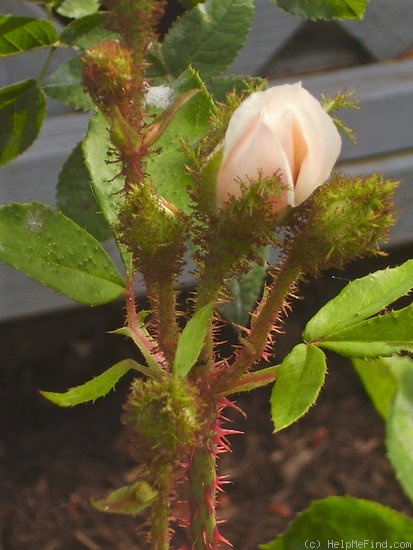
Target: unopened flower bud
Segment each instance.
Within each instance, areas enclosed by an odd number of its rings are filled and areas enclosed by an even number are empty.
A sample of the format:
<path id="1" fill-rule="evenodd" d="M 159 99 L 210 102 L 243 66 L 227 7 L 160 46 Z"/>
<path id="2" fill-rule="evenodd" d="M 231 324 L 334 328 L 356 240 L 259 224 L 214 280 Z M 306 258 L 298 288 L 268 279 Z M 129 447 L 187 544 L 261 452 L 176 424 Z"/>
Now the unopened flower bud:
<path id="1" fill-rule="evenodd" d="M 159 380 L 151 379 L 146 380 L 137 378 L 133 381 L 129 397 L 124 409 L 123 421 L 131 432 L 132 449 L 136 454 L 140 461 L 145 460 L 150 465 L 172 464 L 177 461 L 181 461 L 189 456 L 194 444 L 202 436 L 203 427 L 201 417 L 201 407 L 197 389 L 185 379 L 165 376 Z"/>
<path id="2" fill-rule="evenodd" d="M 117 228 L 120 240 L 128 247 L 132 254 L 136 267 L 143 273 L 146 280 L 158 280 L 176 276 L 180 272 L 185 241 L 187 237 L 187 225 L 185 216 L 175 206 L 156 194 L 151 182 L 145 181 L 139 186 L 132 187 L 127 194 L 119 214 L 119 224 Z"/>
<path id="3" fill-rule="evenodd" d="M 105 116 L 109 123 L 112 142 L 126 155 L 136 155 L 140 148 L 142 140 L 140 135 L 142 122 L 141 107 L 142 85 L 136 77 L 136 68 L 131 51 L 123 44 L 116 40 L 108 40 L 94 46 L 83 54 L 84 69 L 82 78 L 83 84 L 97 106 Z"/>
<path id="4" fill-rule="evenodd" d="M 351 260 L 365 256 L 379 253 L 379 246 L 388 239 L 389 231 L 394 222 L 394 193 L 398 182 L 385 179 L 376 173 L 365 177 L 351 177 L 335 174 L 331 181 L 312 196 L 298 214 L 298 222 L 294 232 L 295 236 L 290 245 L 290 252 L 301 266 L 303 272 L 317 275 L 321 270 L 331 268 L 341 268 Z"/>
<path id="5" fill-rule="evenodd" d="M 293 207 L 298 206 L 308 198 L 316 188 L 323 184 L 330 175 L 341 149 L 341 139 L 333 121 L 315 97 L 303 88 L 300 83 L 272 87 L 266 90 L 253 93 L 235 110 L 229 123 L 224 142 L 223 159 L 217 182 L 217 206 L 223 208 L 231 197 L 238 198 L 242 195 L 243 186 L 263 178 L 270 178 L 277 175 L 286 187 L 281 196 L 277 195 L 271 202 L 273 211 L 277 212 L 288 205 Z"/>
<path id="6" fill-rule="evenodd" d="M 126 95 L 129 100 L 135 91 L 135 86 L 133 77 L 134 73 L 133 59 L 130 50 L 116 40 L 108 40 L 94 46 L 85 52 L 83 56 L 84 70 L 83 68 L 83 83 L 86 89 L 90 94 L 95 103 L 105 112 L 111 109 L 114 105 L 118 106 L 122 104 Z"/>

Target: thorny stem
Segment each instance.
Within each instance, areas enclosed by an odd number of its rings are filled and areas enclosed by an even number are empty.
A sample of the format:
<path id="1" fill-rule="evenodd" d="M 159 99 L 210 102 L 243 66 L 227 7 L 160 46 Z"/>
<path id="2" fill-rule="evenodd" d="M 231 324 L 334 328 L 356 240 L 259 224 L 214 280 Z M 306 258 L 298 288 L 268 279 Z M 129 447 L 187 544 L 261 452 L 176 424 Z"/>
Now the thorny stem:
<path id="1" fill-rule="evenodd" d="M 190 550 L 216 550 L 219 534 L 217 529 L 215 503 L 217 485 L 216 466 L 216 459 L 219 441 L 218 426 L 220 412 L 215 402 L 211 413 L 212 419 L 212 425 L 205 437 L 203 444 L 198 447 L 195 452 L 188 470 L 189 488 L 189 511 L 190 517 L 189 534 Z"/>
<path id="2" fill-rule="evenodd" d="M 244 374 L 261 358 L 265 351 L 272 330 L 283 309 L 286 305 L 286 299 L 301 274 L 301 269 L 299 263 L 295 258 L 288 258 L 278 273 L 269 292 L 263 298 L 256 311 L 248 337 L 237 358 L 233 364 L 225 380 L 220 381 L 219 386 L 228 388 Z"/>
<path id="3" fill-rule="evenodd" d="M 170 511 L 170 504 L 169 500 L 170 496 L 170 477 L 171 473 L 169 467 L 165 467 L 165 471 L 161 473 L 161 478 L 158 488 L 157 486 L 158 494 L 152 508 L 151 527 L 151 536 L 152 550 L 168 550 L 171 536 L 171 532 L 169 527 Z"/>
<path id="4" fill-rule="evenodd" d="M 174 281 L 168 280 L 159 280 L 157 287 L 158 294 L 156 308 L 159 334 L 158 341 L 159 345 L 170 365 L 172 366 L 176 351 L 177 342 L 179 331 L 176 319 L 176 307 L 174 285 Z"/>
<path id="5" fill-rule="evenodd" d="M 213 367 L 214 361 L 213 323 L 213 312 L 211 312 L 211 316 L 209 324 L 209 329 L 205 339 L 204 347 L 199 358 L 199 366 L 195 367 L 195 370 L 198 376 L 206 377 Z M 203 285 L 201 284 L 198 293 L 195 310 L 197 310 L 216 299 L 220 290 L 220 284 L 210 285 Z"/>
<path id="6" fill-rule="evenodd" d="M 214 398 L 210 404 L 210 426 L 201 445 L 195 451 L 188 470 L 189 502 L 189 541 L 188 550 L 217 550 L 219 543 L 222 539 L 217 527 L 216 504 L 216 494 L 218 483 L 216 469 L 216 461 L 221 441 L 219 421 L 220 421 L 220 410 L 219 405 Z M 208 332 L 205 339 L 205 344 L 200 356 L 199 365 L 193 368 L 193 373 L 204 388 L 204 392 L 209 393 L 207 386 L 207 380 L 212 371 L 214 363 L 213 314 L 212 312 Z M 195 308 L 197 310 L 214 300 L 216 300 L 221 288 L 218 278 L 207 276 L 199 279 L 200 283 Z"/>
<path id="7" fill-rule="evenodd" d="M 216 548 L 215 535 L 216 530 L 215 497 L 215 488 L 216 472 L 215 457 L 207 448 L 201 447 L 196 453 L 193 459 L 188 473 L 189 481 L 190 527 L 189 526 L 190 546 L 191 550 L 212 550 Z"/>

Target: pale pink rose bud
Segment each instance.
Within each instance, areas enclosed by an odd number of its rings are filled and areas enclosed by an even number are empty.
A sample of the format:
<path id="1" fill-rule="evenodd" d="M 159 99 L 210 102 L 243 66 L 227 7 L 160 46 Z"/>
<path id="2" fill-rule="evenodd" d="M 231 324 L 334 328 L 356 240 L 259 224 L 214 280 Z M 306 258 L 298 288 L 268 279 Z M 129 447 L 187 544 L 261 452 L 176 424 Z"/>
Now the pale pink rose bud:
<path id="1" fill-rule="evenodd" d="M 341 139 L 333 121 L 316 98 L 303 88 L 300 83 L 277 86 L 251 94 L 234 112 L 229 123 L 225 137 L 222 164 L 217 179 L 217 206 L 222 209 L 231 197 L 238 198 L 242 195 L 240 180 L 244 184 L 258 179 L 260 174 L 264 177 L 270 177 L 278 173 L 285 188 L 284 196 L 274 197 L 273 210 L 278 211 L 288 205 L 293 207 L 298 206 L 308 198 L 316 188 L 323 184 L 330 175 L 341 149 Z"/>

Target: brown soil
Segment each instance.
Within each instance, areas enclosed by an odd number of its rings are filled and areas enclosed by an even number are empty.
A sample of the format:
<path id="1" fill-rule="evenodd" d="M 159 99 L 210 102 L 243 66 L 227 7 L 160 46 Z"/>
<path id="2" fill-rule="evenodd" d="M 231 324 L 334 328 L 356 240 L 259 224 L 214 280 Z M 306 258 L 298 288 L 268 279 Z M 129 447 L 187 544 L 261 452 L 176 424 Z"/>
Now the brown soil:
<path id="1" fill-rule="evenodd" d="M 119 417 L 129 380 L 120 382 L 115 392 L 91 406 L 83 406 L 68 410 L 57 409 L 38 395 L 39 388 L 60 391 L 89 379 L 117 361 L 135 353 L 121 337 L 105 333 L 122 325 L 122 307 L 116 304 L 96 309 L 80 309 L 8 323 L 0 327 L 1 366 L 0 371 L 1 414 L 0 419 L 0 550 L 136 550 L 144 547 L 137 534 L 137 521 L 129 517 L 106 515 L 93 509 L 88 498 L 104 496 L 109 491 L 134 480 L 135 466 L 126 452 L 126 444 Z M 226 522 L 221 529 L 237 550 L 254 550 L 261 543 L 271 539 L 284 530 L 293 517 L 313 500 L 330 495 L 347 495 L 374 500 L 411 515 L 411 505 L 399 487 L 385 455 L 383 423 L 373 409 L 351 367 L 337 356 L 331 356 L 327 381 L 316 406 L 297 424 L 275 435 L 269 418 L 268 389 L 237 396 L 237 403 L 247 414 L 247 419 L 232 412 L 232 428 L 242 429 L 246 435 L 232 437 L 233 452 L 223 456 L 220 462 L 221 473 L 230 475 L 232 483 L 220 500 L 222 517 Z M 280 358 L 289 351 L 312 313 L 339 290 L 347 280 L 384 266 L 383 261 L 357 263 L 344 272 L 328 275 L 304 288 L 306 300 L 297 302 L 278 349 Z M 385 262 L 395 265 L 412 256 L 410 249 L 391 255 Z"/>

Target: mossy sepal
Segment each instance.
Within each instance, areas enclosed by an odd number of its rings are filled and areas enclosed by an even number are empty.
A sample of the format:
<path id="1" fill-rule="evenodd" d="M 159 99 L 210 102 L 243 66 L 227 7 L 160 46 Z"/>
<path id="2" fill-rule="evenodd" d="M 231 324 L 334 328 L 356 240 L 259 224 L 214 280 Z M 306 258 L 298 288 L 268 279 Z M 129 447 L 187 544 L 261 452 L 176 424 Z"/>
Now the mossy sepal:
<path id="1" fill-rule="evenodd" d="M 230 278 L 247 272 L 250 267 L 250 262 L 254 260 L 260 261 L 257 251 L 260 247 L 279 243 L 278 230 L 291 210 L 289 206 L 275 214 L 272 209 L 272 199 L 283 192 L 284 186 L 277 174 L 269 178 L 260 178 L 243 186 L 243 195 L 239 198 L 230 200 L 224 209 L 219 209 L 215 206 L 215 211 L 208 214 L 200 213 L 201 222 L 194 232 L 194 241 L 197 246 L 196 258 L 201 272 L 200 280 L 206 285 L 210 281 L 215 281 L 219 284 Z"/>

